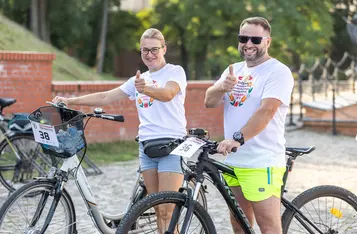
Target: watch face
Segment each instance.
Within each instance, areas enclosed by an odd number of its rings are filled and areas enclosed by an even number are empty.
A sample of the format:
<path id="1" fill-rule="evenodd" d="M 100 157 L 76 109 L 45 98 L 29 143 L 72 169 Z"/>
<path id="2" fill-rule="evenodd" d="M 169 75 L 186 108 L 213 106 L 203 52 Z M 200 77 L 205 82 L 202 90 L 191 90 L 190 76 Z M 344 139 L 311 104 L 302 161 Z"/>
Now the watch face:
<path id="1" fill-rule="evenodd" d="M 234 140 L 238 141 L 239 140 L 241 139 L 242 135 L 240 132 L 235 132 L 233 136 Z"/>

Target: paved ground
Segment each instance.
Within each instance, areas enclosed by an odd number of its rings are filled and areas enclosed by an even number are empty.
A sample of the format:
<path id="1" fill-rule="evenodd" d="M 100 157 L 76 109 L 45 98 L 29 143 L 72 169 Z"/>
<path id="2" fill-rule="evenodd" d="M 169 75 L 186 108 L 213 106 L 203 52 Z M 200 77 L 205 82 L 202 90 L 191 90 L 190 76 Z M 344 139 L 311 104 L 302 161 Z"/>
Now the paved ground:
<path id="1" fill-rule="evenodd" d="M 310 155 L 301 157 L 296 161 L 294 169 L 289 178 L 287 188 L 289 191 L 287 197 L 292 198 L 308 188 L 318 185 L 327 184 L 334 184 L 346 188 L 357 194 L 357 178 L 355 174 L 357 170 L 357 143 L 354 137 L 337 136 L 333 137 L 329 134 L 320 134 L 304 130 L 297 130 L 286 133 L 287 142 L 287 146 L 294 146 L 299 147 L 315 145 L 317 150 Z M 135 173 L 139 161 L 135 160 L 134 161 L 123 163 L 118 163 L 101 168 L 105 174 L 93 177 L 89 177 L 89 182 L 101 209 L 108 213 L 117 213 L 124 209 L 131 190 L 134 183 Z M 213 188 L 209 187 L 207 196 L 208 200 L 209 211 L 212 216 L 217 227 L 218 233 L 223 234 L 227 234 L 232 233 L 228 218 L 228 211 L 224 202 L 217 191 Z M 66 186 L 73 198 L 76 206 L 79 233 L 91 234 L 89 233 L 98 234 L 87 213 L 84 204 L 72 181 Z M 6 194 L 4 188 L 0 186 L 0 203 L 2 203 Z"/>

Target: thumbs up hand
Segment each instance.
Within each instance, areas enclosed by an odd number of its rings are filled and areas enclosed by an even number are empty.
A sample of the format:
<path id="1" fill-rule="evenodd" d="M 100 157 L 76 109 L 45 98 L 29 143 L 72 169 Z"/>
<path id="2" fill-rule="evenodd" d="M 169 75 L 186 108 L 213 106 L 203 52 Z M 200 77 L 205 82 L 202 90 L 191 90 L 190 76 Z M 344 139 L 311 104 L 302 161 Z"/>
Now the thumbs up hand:
<path id="1" fill-rule="evenodd" d="M 135 86 L 138 92 L 140 93 L 144 93 L 146 84 L 145 79 L 141 78 L 140 76 L 141 74 L 139 70 L 138 70 L 136 74 L 135 82 Z"/>
<path id="2" fill-rule="evenodd" d="M 226 78 L 221 84 L 220 90 L 226 92 L 231 92 L 234 88 L 237 82 L 237 80 L 234 74 L 234 71 L 232 63 L 230 66 L 229 64 L 229 72 Z"/>

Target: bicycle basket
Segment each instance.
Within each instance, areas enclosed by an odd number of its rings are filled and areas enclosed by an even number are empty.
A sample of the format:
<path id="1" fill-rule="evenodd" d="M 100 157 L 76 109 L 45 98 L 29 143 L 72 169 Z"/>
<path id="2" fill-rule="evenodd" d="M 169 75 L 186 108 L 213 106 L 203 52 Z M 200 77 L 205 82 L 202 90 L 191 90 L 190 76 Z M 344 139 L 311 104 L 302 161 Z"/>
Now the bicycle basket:
<path id="1" fill-rule="evenodd" d="M 78 111 L 65 108 L 61 108 L 52 106 L 46 106 L 38 108 L 27 117 L 32 123 L 34 133 L 39 127 L 38 131 L 44 131 L 45 135 L 40 134 L 40 141 L 38 141 L 41 145 L 45 153 L 62 158 L 68 158 L 82 150 L 86 147 L 86 143 L 84 133 L 83 113 Z M 51 137 L 54 135 L 57 139 L 50 139 L 48 132 L 54 131 Z M 54 146 L 53 142 L 57 142 L 58 146 Z"/>

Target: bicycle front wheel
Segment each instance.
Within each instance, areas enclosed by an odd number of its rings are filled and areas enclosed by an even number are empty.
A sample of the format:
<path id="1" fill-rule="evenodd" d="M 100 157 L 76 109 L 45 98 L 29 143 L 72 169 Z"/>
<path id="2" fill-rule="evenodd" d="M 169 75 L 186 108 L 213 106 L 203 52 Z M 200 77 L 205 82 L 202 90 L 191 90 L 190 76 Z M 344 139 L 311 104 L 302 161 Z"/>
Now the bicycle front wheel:
<path id="1" fill-rule="evenodd" d="M 0 209 L 0 227 L 1 233 L 29 233 L 34 234 L 51 233 L 70 234 L 74 233 L 75 227 L 75 210 L 71 199 L 68 193 L 64 189 L 51 221 L 47 229 L 44 227 L 46 219 L 49 213 L 54 211 L 50 209 L 50 208 L 54 200 L 54 195 L 56 188 L 55 182 L 48 180 L 41 181 L 34 181 L 25 185 L 18 189 L 10 196 L 9 196 Z"/>
<path id="2" fill-rule="evenodd" d="M 348 234 L 357 233 L 357 197 L 349 191 L 340 187 L 327 185 L 328 186 L 318 186 L 307 190 L 295 198 L 292 202 L 302 213 L 310 221 L 323 233 L 330 234 Z M 288 208 L 287 208 L 282 216 L 283 234 L 310 233 L 299 220 L 300 215 Z M 304 222 L 313 233 L 320 233 L 305 221 Z"/>
<path id="3" fill-rule="evenodd" d="M 35 142 L 34 137 L 29 135 L 15 135 L 8 138 L 8 140 L 4 139 L 0 144 L 0 182 L 11 192 L 12 192 L 23 185 L 33 180 L 33 178 L 45 176 L 52 165 L 55 165 L 55 161 L 53 157 L 43 153 L 42 149 L 39 143 Z"/>
<path id="4" fill-rule="evenodd" d="M 188 207 L 187 200 L 187 195 L 182 193 L 170 191 L 165 191 L 150 195 L 142 199 L 135 204 L 124 217 L 121 221 L 116 233 L 118 234 L 151 233 L 163 233 L 159 229 L 166 231 L 170 222 L 172 212 L 176 206 L 181 208 L 180 216 L 177 223 L 176 230 L 180 230 L 180 225 L 183 221 Z M 193 216 L 187 233 L 214 234 L 216 233 L 215 227 L 211 218 L 206 210 L 198 202 L 194 201 L 192 202 L 193 210 Z M 160 213 L 159 220 L 156 215 L 157 213 Z"/>

